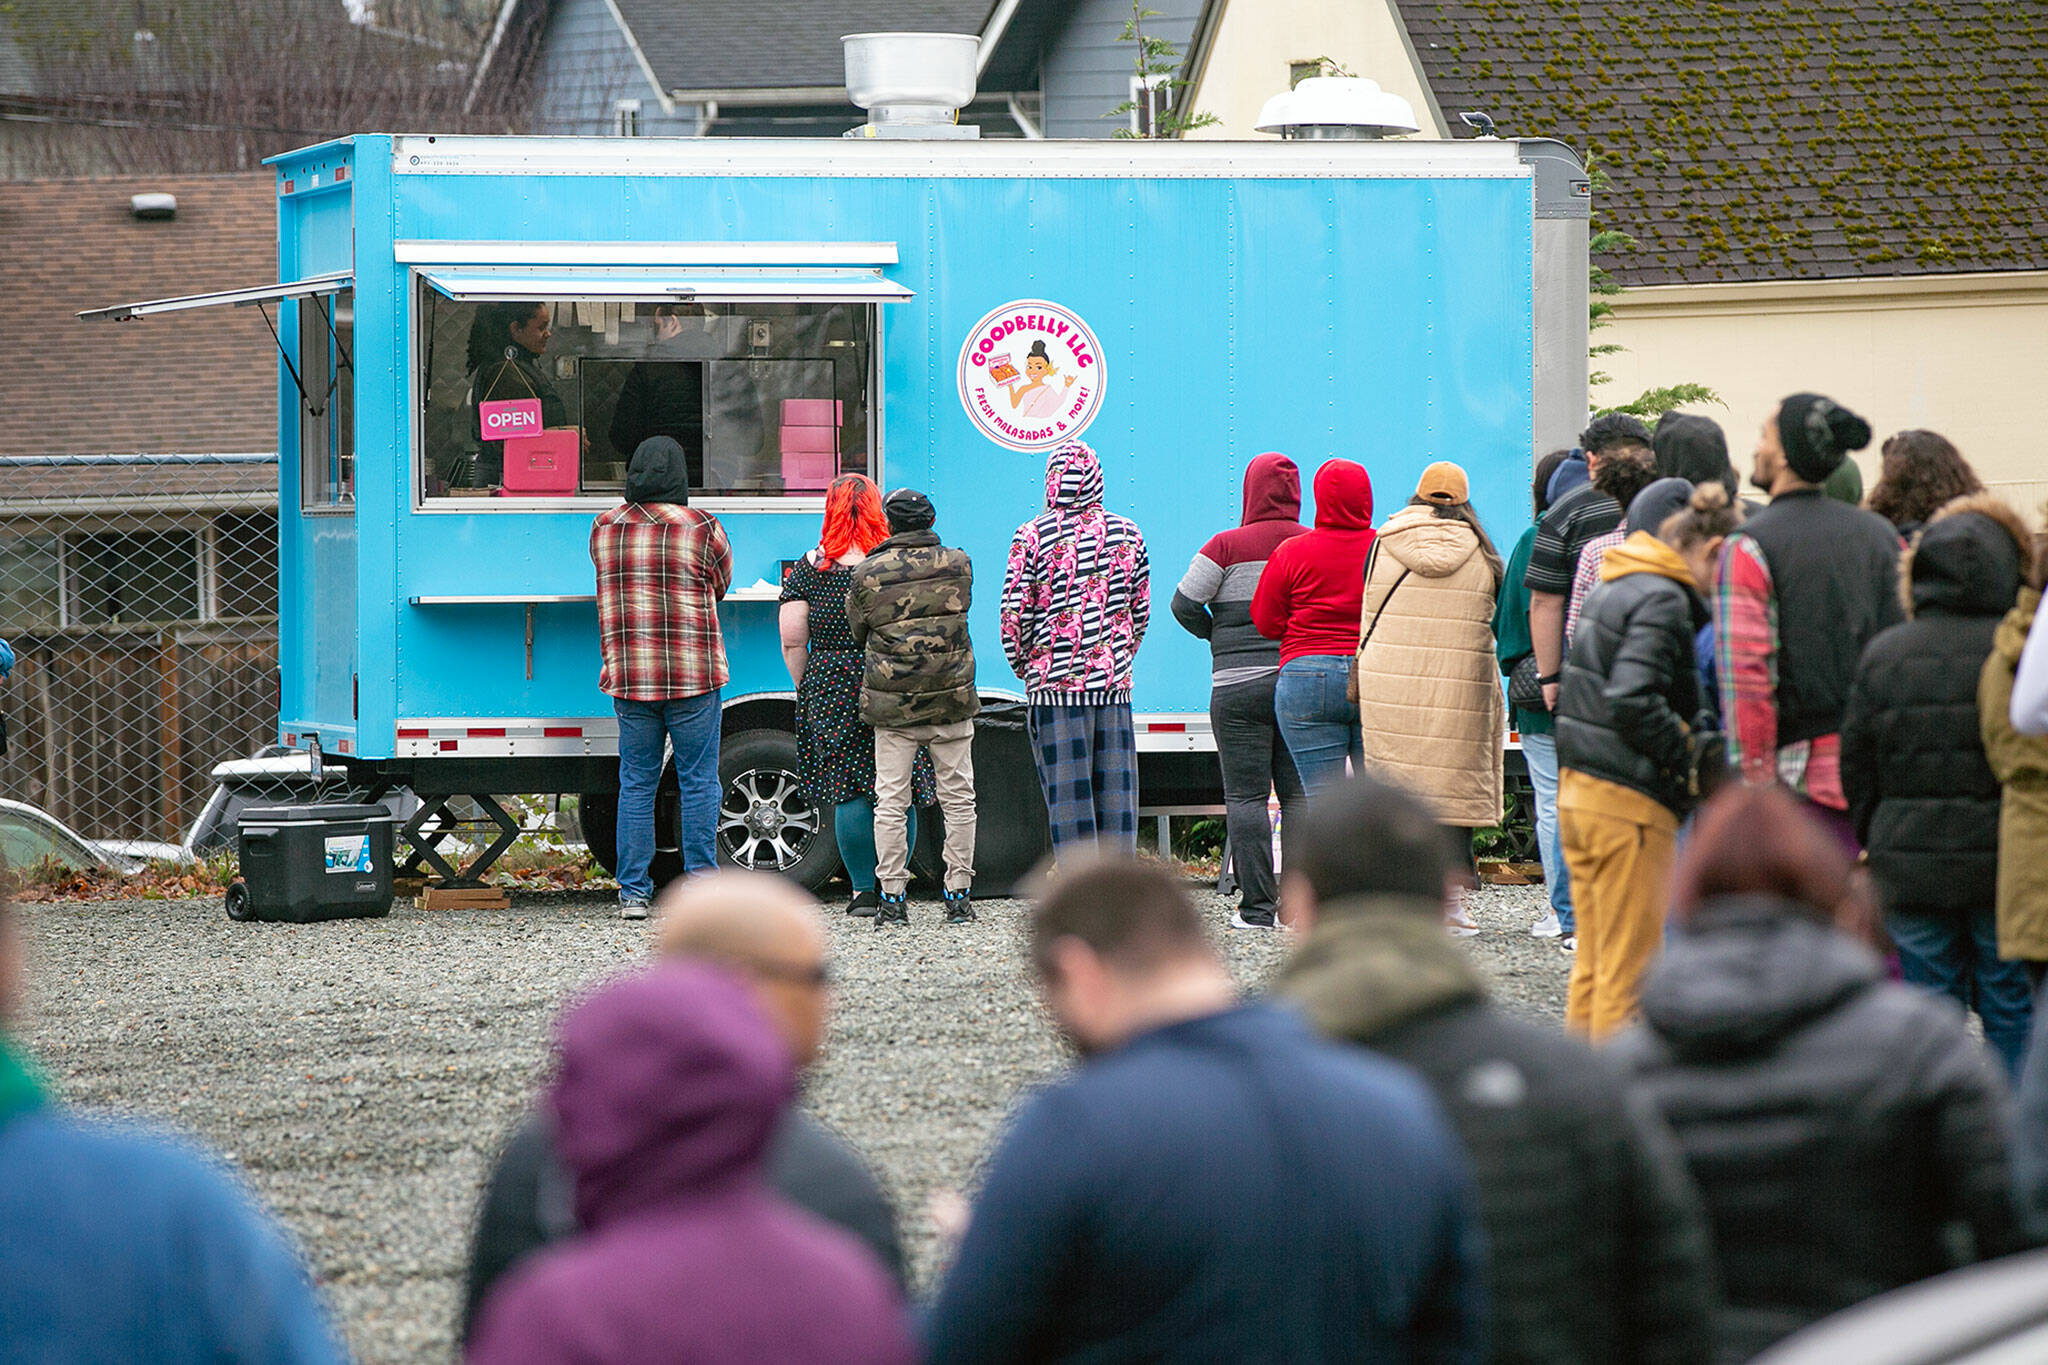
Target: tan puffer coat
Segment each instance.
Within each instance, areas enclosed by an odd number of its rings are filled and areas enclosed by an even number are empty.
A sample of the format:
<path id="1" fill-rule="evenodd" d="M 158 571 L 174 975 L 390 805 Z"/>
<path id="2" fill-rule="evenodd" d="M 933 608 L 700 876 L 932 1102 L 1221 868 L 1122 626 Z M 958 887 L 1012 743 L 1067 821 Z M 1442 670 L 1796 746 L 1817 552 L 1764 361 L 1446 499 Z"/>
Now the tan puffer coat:
<path id="1" fill-rule="evenodd" d="M 2042 601 L 2041 592 L 2027 587 L 2000 626 L 1979 680 L 1980 731 L 1991 768 L 2003 785 L 2000 826 L 1996 914 L 2001 957 L 2048 962 L 2048 737 L 2019 735 L 2010 724 L 2010 704 L 2019 655 Z"/>
<path id="2" fill-rule="evenodd" d="M 1478 828 L 1498 824 L 1502 813 L 1504 703 L 1494 656 L 1493 617 L 1498 580 L 1472 529 L 1461 521 L 1438 517 L 1429 507 L 1408 506 L 1383 525 L 1367 566 L 1358 672 L 1364 759 L 1368 770 L 1423 797 L 1446 825 Z"/>

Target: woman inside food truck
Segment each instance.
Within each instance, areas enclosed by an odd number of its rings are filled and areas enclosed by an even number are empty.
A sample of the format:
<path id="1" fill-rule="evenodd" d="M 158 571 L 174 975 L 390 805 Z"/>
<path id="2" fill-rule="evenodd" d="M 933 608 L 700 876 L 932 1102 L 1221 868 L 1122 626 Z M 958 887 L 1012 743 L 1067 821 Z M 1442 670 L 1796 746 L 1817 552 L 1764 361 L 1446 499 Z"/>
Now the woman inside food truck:
<path id="1" fill-rule="evenodd" d="M 546 303 L 463 297 L 461 281 L 442 291 L 423 278 L 417 285 L 419 482 L 423 504 L 463 498 L 519 498 L 504 510 L 531 510 L 534 498 L 617 497 L 633 450 L 650 435 L 670 436 L 685 449 L 693 496 L 819 499 L 841 473 L 873 474 L 877 458 L 871 420 L 879 307 L 865 300 L 773 299 L 731 300 L 556 296 Z M 541 439 L 485 440 L 479 404 L 538 399 Z M 464 510 L 495 510 L 491 503 L 469 502 Z M 546 440 L 573 429 L 575 439 Z"/>
<path id="2" fill-rule="evenodd" d="M 480 403 L 538 398 L 543 428 L 558 429 L 570 425 L 566 402 L 545 373 L 540 362 L 552 334 L 552 309 L 541 301 L 488 302 L 479 307 L 469 329 L 466 363 L 470 383 L 466 406 L 471 416 L 471 435 L 480 440 L 480 450 L 467 469 L 452 471 L 447 483 L 454 486 L 487 487 L 502 482 L 503 442 L 484 440 L 475 415 Z"/>

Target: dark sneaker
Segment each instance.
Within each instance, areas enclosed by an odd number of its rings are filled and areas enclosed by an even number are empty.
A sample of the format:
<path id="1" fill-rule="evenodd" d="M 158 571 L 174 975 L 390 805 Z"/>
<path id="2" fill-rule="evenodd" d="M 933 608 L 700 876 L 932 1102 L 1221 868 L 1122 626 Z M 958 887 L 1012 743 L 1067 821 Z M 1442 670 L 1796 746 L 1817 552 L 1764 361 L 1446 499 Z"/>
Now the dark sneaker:
<path id="1" fill-rule="evenodd" d="M 879 895 L 875 919 L 877 928 L 887 925 L 907 925 L 909 921 L 906 897 L 900 894 L 883 893 Z"/>
<path id="2" fill-rule="evenodd" d="M 947 924 L 960 924 L 974 922 L 977 918 L 971 902 L 970 893 L 966 890 L 946 890 L 944 894 L 944 904 Z"/>
<path id="3" fill-rule="evenodd" d="M 875 917 L 880 904 L 880 896 L 877 889 L 871 888 L 856 893 L 847 908 L 846 914 L 855 917 Z"/>
<path id="4" fill-rule="evenodd" d="M 1278 927 L 1277 922 L 1272 912 L 1253 912 L 1248 914 L 1241 910 L 1233 911 L 1229 924 L 1232 929 L 1274 929 Z"/>

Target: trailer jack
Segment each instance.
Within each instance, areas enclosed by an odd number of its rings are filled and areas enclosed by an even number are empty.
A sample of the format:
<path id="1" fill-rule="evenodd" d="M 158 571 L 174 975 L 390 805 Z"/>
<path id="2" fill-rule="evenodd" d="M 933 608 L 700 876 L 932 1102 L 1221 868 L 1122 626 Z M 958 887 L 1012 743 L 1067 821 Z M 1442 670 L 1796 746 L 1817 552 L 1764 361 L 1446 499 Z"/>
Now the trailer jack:
<path id="1" fill-rule="evenodd" d="M 466 794 L 483 813 L 481 817 L 463 817 L 450 809 L 450 803 L 463 798 L 463 794 L 452 794 L 425 801 L 400 832 L 412 852 L 398 874 L 402 876 L 418 875 L 423 863 L 449 887 L 477 887 L 483 885 L 482 878 L 519 837 L 520 827 L 490 794 Z M 440 850 L 440 844 L 460 831 L 494 830 L 497 834 L 483 851 L 460 868 L 450 863 Z"/>

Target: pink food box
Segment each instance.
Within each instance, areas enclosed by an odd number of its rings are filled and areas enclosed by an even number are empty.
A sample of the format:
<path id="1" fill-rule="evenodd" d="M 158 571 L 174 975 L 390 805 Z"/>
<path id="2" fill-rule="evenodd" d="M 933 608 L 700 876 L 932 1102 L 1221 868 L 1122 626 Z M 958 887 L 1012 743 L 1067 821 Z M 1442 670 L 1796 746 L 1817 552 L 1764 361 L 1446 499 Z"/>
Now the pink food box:
<path id="1" fill-rule="evenodd" d="M 800 489 L 825 490 L 839 474 L 838 455 L 834 452 L 793 451 L 785 449 L 782 458 L 783 485 L 786 490 Z"/>
<path id="2" fill-rule="evenodd" d="M 508 438 L 503 442 L 504 454 L 503 488 L 506 493 L 552 495 L 576 493 L 580 447 L 579 433 L 575 428 L 544 429 L 536 436 Z"/>
<path id="3" fill-rule="evenodd" d="M 834 399 L 786 399 L 781 401 L 781 423 L 785 428 L 794 426 L 811 427 L 838 427 L 843 421 L 841 401 Z"/>
<path id="4" fill-rule="evenodd" d="M 785 454 L 796 452 L 805 453 L 825 453 L 836 454 L 838 450 L 838 428 L 831 426 L 795 426 L 785 425 L 780 430 L 780 449 Z"/>

